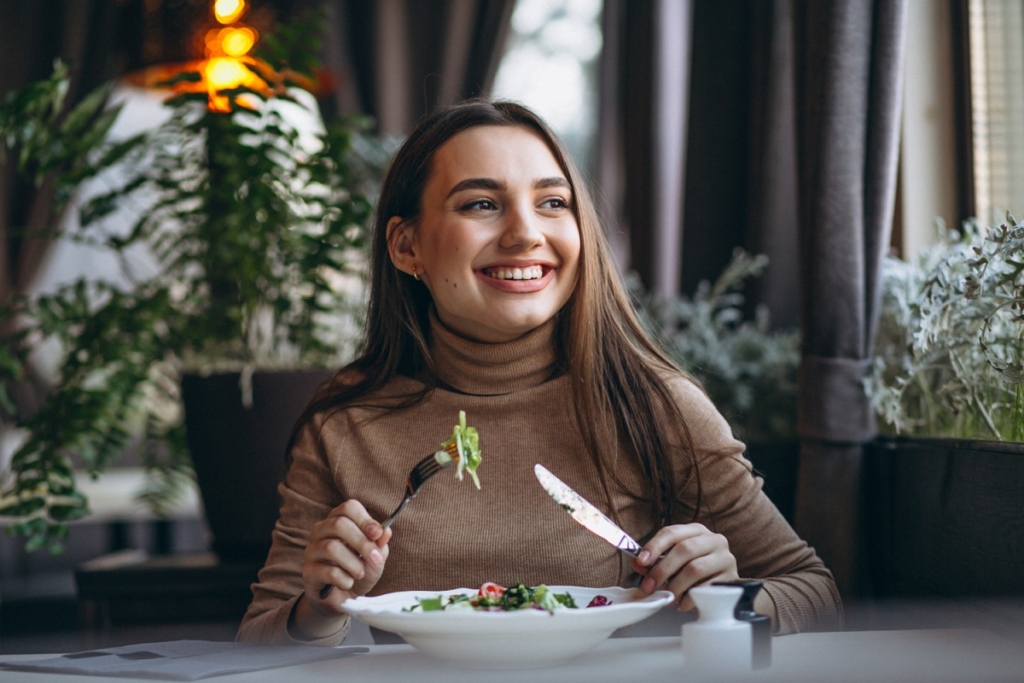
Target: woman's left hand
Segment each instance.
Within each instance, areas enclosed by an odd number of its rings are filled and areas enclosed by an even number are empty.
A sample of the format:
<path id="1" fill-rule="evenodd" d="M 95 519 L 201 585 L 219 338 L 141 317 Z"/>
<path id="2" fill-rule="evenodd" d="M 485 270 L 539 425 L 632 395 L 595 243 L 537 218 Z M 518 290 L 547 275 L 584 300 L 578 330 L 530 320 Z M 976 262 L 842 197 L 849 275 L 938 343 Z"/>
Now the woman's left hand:
<path id="1" fill-rule="evenodd" d="M 691 611 L 696 607 L 686 592 L 694 586 L 715 581 L 731 581 L 739 579 L 736 560 L 729 548 L 728 541 L 723 535 L 714 533 L 699 523 L 666 526 L 657 532 L 643 547 L 638 558 L 632 560 L 633 569 L 645 577 L 641 584 L 641 589 L 648 593 L 664 588 L 675 594 L 679 611 Z"/>

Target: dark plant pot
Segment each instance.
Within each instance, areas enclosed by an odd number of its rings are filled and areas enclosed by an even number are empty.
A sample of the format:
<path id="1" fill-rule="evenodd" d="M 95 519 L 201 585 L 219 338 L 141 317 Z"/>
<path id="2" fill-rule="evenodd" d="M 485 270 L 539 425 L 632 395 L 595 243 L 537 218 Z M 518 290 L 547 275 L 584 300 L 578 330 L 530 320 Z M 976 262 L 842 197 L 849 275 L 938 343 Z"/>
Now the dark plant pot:
<path id="1" fill-rule="evenodd" d="M 278 517 L 280 500 L 276 489 L 284 473 L 285 449 L 295 421 L 320 384 L 330 377 L 331 372 L 326 370 L 258 372 L 252 378 L 253 404 L 248 410 L 243 406 L 237 373 L 214 374 L 209 376 L 187 375 L 181 380 L 188 443 L 209 526 L 213 536 L 213 549 L 222 560 L 263 561 L 271 544 L 271 532 Z"/>
<path id="2" fill-rule="evenodd" d="M 752 462 L 756 474 L 763 477 L 765 494 L 769 497 L 786 519 L 792 524 L 795 505 L 796 485 L 799 467 L 799 441 L 794 439 L 783 441 L 768 441 L 747 443 L 746 457 Z"/>
<path id="3" fill-rule="evenodd" d="M 1020 582 L 1020 568 L 1024 560 L 1024 443 L 943 439 L 879 437 L 866 448 L 864 475 L 865 538 L 874 593 L 879 597 L 911 598 L 930 597 L 989 597 L 1024 594 L 1024 582 Z"/>

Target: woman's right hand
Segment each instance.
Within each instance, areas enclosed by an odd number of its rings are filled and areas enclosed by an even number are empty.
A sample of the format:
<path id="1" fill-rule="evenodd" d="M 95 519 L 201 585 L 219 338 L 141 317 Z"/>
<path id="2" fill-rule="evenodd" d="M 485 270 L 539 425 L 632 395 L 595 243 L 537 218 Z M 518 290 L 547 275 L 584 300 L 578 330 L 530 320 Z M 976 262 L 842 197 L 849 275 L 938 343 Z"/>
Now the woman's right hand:
<path id="1" fill-rule="evenodd" d="M 317 637 L 335 632 L 338 618 L 344 614 L 340 606 L 348 599 L 367 594 L 380 579 L 388 556 L 388 542 L 392 535 L 391 529 L 385 529 L 371 517 L 362 504 L 355 500 L 349 500 L 331 511 L 327 518 L 312 527 L 309 542 L 305 550 L 302 572 L 304 599 L 300 600 L 293 615 L 295 625 L 304 635 Z M 333 585 L 334 589 L 322 600 L 320 594 L 325 585 Z"/>

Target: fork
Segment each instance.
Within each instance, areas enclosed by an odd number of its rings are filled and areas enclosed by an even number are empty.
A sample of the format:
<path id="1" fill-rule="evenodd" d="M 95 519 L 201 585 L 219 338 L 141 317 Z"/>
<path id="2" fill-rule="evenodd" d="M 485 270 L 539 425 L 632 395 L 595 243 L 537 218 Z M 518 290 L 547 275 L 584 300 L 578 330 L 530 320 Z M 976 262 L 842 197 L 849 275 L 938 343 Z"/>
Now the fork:
<path id="1" fill-rule="evenodd" d="M 403 499 L 399 505 L 381 525 L 383 529 L 388 529 L 427 480 L 435 474 L 459 461 L 460 457 L 456 444 L 452 443 L 445 446 L 442 450 L 429 454 L 419 461 L 411 470 L 406 483 L 406 490 Z M 326 584 L 321 590 L 319 595 L 321 600 L 326 598 L 333 588 L 333 584 Z M 437 456 L 441 452 L 447 453 L 451 458 L 442 464 L 438 461 Z"/>

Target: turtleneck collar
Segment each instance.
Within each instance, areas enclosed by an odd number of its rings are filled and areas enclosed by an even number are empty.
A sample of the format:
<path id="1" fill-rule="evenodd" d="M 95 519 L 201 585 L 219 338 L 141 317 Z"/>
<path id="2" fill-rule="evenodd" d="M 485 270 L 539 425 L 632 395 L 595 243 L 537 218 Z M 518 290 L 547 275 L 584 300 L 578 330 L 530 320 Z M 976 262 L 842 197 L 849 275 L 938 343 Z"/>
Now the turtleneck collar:
<path id="1" fill-rule="evenodd" d="M 430 317 L 432 335 L 431 348 L 441 382 L 462 393 L 485 396 L 506 394 L 536 386 L 556 375 L 556 360 L 554 336 L 556 324 L 554 319 L 512 342 L 486 343 L 467 340 L 446 328 L 431 308 Z"/>

